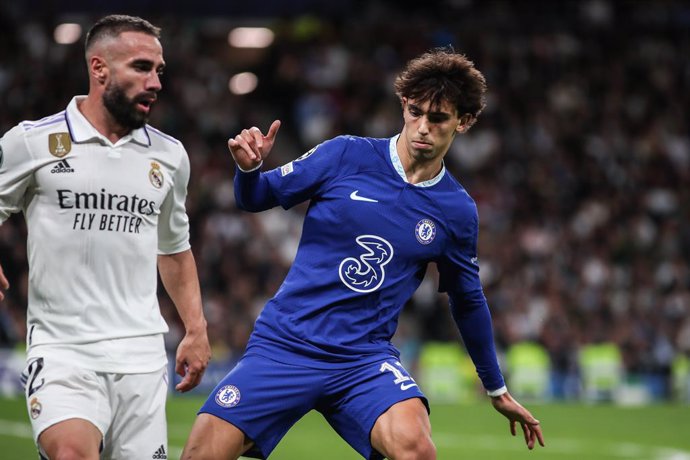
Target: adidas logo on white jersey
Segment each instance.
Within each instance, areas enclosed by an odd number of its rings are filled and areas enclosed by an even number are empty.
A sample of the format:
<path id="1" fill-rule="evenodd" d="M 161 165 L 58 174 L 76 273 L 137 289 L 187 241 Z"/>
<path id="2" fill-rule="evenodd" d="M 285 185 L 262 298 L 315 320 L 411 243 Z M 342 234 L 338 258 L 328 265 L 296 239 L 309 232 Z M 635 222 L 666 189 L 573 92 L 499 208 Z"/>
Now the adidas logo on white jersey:
<path id="1" fill-rule="evenodd" d="M 164 445 L 161 445 L 152 456 L 152 459 L 157 460 L 161 460 L 159 459 L 165 460 L 168 458 L 165 449 Z"/>
<path id="2" fill-rule="evenodd" d="M 51 171 L 52 174 L 61 173 L 72 173 L 75 171 L 74 170 L 71 166 L 66 159 L 64 159 L 56 164 Z"/>

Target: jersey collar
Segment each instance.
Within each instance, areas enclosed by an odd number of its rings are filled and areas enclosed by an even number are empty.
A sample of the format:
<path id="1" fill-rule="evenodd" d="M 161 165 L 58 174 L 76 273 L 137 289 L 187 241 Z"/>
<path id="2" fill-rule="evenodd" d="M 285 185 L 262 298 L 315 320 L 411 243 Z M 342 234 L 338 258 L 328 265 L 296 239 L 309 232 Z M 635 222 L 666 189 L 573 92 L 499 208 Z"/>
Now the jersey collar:
<path id="1" fill-rule="evenodd" d="M 393 166 L 404 182 L 409 183 L 406 176 L 403 166 L 398 154 L 396 144 L 397 146 L 397 141 L 400 135 L 398 134 L 390 139 L 389 144 L 389 154 Z M 410 184 L 419 187 L 430 187 L 441 181 L 446 171 L 445 163 L 442 160 L 442 169 L 435 177 L 426 181 L 416 184 Z"/>
<path id="2" fill-rule="evenodd" d="M 146 147 L 151 146 L 151 141 L 145 126 L 144 127 L 133 130 L 114 144 L 108 139 L 96 130 L 80 111 L 77 106 L 78 101 L 82 100 L 87 96 L 74 96 L 70 102 L 65 113 L 68 128 L 72 141 L 76 143 L 97 141 L 103 144 L 113 146 L 119 146 L 131 141 Z"/>

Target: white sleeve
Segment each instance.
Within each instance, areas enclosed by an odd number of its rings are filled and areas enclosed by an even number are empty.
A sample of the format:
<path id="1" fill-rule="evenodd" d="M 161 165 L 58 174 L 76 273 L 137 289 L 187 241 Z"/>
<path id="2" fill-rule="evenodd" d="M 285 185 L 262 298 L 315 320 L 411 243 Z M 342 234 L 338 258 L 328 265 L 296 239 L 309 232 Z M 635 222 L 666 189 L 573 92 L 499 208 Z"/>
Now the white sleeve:
<path id="1" fill-rule="evenodd" d="M 173 174 L 171 189 L 161 206 L 161 212 L 158 219 L 158 254 L 175 254 L 190 249 L 189 236 L 189 220 L 186 211 L 185 203 L 187 195 L 187 189 L 190 173 L 190 163 L 186 150 L 180 144 L 181 154 L 180 162 Z"/>
<path id="2" fill-rule="evenodd" d="M 0 138 L 0 223 L 4 222 L 10 215 L 21 211 L 27 199 L 26 192 L 33 180 L 35 164 L 27 145 L 23 128 L 17 125 Z"/>

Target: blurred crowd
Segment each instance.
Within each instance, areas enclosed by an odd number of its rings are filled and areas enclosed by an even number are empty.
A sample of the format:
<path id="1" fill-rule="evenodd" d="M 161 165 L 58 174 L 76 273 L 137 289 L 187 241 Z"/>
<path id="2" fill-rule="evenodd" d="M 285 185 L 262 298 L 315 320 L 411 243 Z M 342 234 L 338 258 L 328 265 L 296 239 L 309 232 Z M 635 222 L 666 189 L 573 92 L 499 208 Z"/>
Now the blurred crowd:
<path id="1" fill-rule="evenodd" d="M 278 17 L 177 16 L 171 11 L 134 11 L 162 27 L 166 72 L 151 124 L 183 141 L 193 164 L 188 203 L 192 237 L 215 359 L 231 361 L 240 355 L 260 309 L 282 282 L 298 244 L 305 205 L 286 211 L 279 208 L 254 215 L 236 210 L 233 194 L 234 165 L 226 149 L 227 138 L 252 125 L 266 130 L 274 118 L 284 121 L 273 153 L 265 167 L 276 167 L 296 157 L 324 139 L 343 133 L 388 138 L 402 127 L 400 106 L 392 91 L 392 80 L 407 60 L 432 47 L 451 44 L 472 59 L 488 79 L 488 105 L 473 128 L 455 141 L 445 163 L 478 203 L 480 219 L 479 259 L 484 287 L 493 316 L 499 352 L 526 339 L 540 343 L 547 349 L 555 372 L 576 375 L 578 349 L 588 343 L 613 342 L 620 348 L 626 373 L 669 377 L 671 362 L 680 354 L 690 355 L 690 127 L 690 4 L 682 1 L 483 2 L 467 0 L 447 0 L 432 8 L 422 2 L 352 2 L 352 14 L 333 17 L 303 13 Z M 9 5 L 0 5 L 0 133 L 25 119 L 36 119 L 62 110 L 73 96 L 88 91 L 82 39 L 73 45 L 56 45 L 51 36 L 60 16 L 23 11 L 21 4 Z M 26 232 L 22 218 L 16 215 L 0 227 L 0 261 L 12 286 L 0 308 L 0 345 L 11 346 L 24 341 L 27 279 Z M 424 342 L 459 340 L 444 295 L 438 294 L 434 266 L 403 313 L 395 340 L 410 360 Z M 277 36 L 267 49 L 232 49 L 226 35 L 233 26 L 258 24 L 270 27 Z M 248 70 L 258 75 L 256 91 L 239 97 L 228 90 L 229 76 Z M 182 332 L 173 306 L 161 290 L 161 307 L 172 330 L 166 341 L 173 350 Z M 105 11 L 73 17 L 87 27 Z"/>

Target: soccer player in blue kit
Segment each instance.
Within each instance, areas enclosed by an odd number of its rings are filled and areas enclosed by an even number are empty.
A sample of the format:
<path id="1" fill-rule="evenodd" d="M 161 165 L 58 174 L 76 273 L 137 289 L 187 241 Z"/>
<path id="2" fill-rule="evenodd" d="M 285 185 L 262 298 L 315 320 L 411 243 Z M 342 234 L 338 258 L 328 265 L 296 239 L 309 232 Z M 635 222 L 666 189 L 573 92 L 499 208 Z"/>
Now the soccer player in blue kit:
<path id="1" fill-rule="evenodd" d="M 528 449 L 545 442 L 538 419 L 509 395 L 496 358 L 490 313 L 479 280 L 477 257 L 478 212 L 474 201 L 444 166 L 444 157 L 456 135 L 466 133 L 484 107 L 486 84 L 483 76 L 466 57 L 448 48 L 436 48 L 410 61 L 394 83 L 402 106 L 404 125 L 400 134 L 386 139 L 340 136 L 324 142 L 294 161 L 270 171 L 261 172 L 262 161 L 272 149 L 281 122 L 274 121 L 265 137 L 256 126 L 227 141 L 236 165 L 235 190 L 238 206 L 253 213 L 279 205 L 286 209 L 310 199 L 297 255 L 285 281 L 258 317 L 244 356 L 210 395 L 200 411 L 183 452 L 182 459 L 235 459 L 242 455 L 266 459 L 291 426 L 313 408 L 320 412 L 340 436 L 366 459 L 436 459 L 426 398 L 412 377 L 399 362 L 399 352 L 391 343 L 401 309 L 419 286 L 429 263 L 436 262 L 440 275 L 440 291 L 448 293 L 451 310 L 464 343 L 495 409 L 508 418 L 513 436 L 519 423 Z"/>

